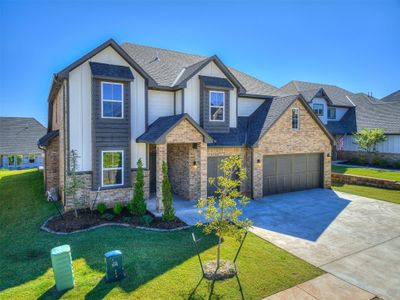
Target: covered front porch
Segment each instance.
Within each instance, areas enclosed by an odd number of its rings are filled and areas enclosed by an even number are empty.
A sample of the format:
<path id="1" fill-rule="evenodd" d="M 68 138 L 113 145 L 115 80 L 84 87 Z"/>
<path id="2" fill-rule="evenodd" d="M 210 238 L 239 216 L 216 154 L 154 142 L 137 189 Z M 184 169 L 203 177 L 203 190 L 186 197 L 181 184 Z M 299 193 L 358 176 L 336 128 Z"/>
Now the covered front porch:
<path id="1" fill-rule="evenodd" d="M 196 200 L 207 195 L 207 143 L 211 142 L 212 138 L 192 119 L 186 114 L 158 118 L 142 136 L 138 138 L 138 142 L 144 142 L 148 143 L 149 155 L 150 187 L 150 192 L 155 196 L 148 200 L 148 206 L 154 201 L 155 210 L 159 212 L 163 211 L 162 198 L 162 184 L 163 180 L 162 167 L 163 161 L 167 162 L 168 170 L 168 176 L 170 181 L 172 193 L 181 199 L 185 199 Z"/>

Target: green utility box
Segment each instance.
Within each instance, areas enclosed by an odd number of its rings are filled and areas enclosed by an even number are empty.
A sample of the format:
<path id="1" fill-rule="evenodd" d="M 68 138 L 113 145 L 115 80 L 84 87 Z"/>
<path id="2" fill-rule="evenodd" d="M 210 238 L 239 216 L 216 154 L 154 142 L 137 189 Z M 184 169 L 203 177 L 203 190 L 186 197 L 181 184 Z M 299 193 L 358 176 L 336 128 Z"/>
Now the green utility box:
<path id="1" fill-rule="evenodd" d="M 122 259 L 122 252 L 118 250 L 114 250 L 109 252 L 105 253 L 106 273 L 106 281 L 108 282 L 117 281 L 125 277 L 125 276 Z"/>
<path id="2" fill-rule="evenodd" d="M 73 288 L 74 286 L 74 280 L 72 263 L 70 245 L 61 245 L 63 246 L 56 247 L 51 250 L 51 258 L 52 264 L 55 280 L 57 290 L 60 291 Z"/>

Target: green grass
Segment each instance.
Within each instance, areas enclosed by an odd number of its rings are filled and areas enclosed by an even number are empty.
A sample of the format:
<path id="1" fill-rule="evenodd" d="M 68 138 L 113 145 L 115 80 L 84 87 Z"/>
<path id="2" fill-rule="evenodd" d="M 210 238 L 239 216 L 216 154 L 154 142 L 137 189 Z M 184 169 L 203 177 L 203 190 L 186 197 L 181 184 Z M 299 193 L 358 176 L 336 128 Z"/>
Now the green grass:
<path id="1" fill-rule="evenodd" d="M 355 185 L 345 184 L 340 185 L 338 184 L 333 184 L 332 189 L 339 191 L 366 197 L 385 201 L 400 204 L 400 190 L 392 190 L 372 187 Z"/>
<path id="2" fill-rule="evenodd" d="M 357 175 L 370 177 L 400 181 L 400 171 L 394 171 L 378 170 L 366 168 L 349 167 L 341 166 L 337 166 L 333 165 L 332 167 L 332 171 L 338 173 L 353 175 Z"/>
<path id="3" fill-rule="evenodd" d="M 39 230 L 40 225 L 51 215 L 57 213 L 52 204 L 46 202 L 43 196 L 42 174 L 33 170 L 26 171 L 0 171 L 0 294 L 0 299 L 81 299 L 120 298 L 143 299 L 187 299 L 201 277 L 199 265 L 191 239 L 192 230 L 200 237 L 202 233 L 198 228 L 166 233 L 146 231 L 132 228 L 114 227 L 101 228 L 92 231 L 64 236 L 58 236 Z M 259 299 L 321 275 L 323 271 L 250 233 L 238 261 L 240 282 L 246 299 Z M 71 245 L 76 287 L 64 293 L 57 293 L 54 287 L 54 282 L 49 253 L 51 248 L 63 244 Z M 104 267 L 103 253 L 113 249 L 119 249 L 123 252 L 125 269 L 128 275 L 126 279 L 118 283 L 103 283 Z M 212 299 L 241 299 L 236 278 L 215 283 Z M 207 236 L 201 242 L 202 259 L 207 260 L 214 259 L 216 252 L 216 236 Z M 222 245 L 222 257 L 232 259 L 238 247 L 237 241 L 227 238 Z M 203 280 L 196 291 L 194 299 L 207 299 L 210 289 L 209 283 Z"/>

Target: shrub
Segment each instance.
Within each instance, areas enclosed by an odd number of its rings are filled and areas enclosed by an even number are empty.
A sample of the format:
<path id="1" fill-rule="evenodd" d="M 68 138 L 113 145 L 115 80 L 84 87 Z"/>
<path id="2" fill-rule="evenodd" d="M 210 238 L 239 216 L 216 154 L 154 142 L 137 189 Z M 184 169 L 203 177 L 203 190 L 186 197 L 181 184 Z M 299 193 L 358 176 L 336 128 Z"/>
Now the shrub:
<path id="1" fill-rule="evenodd" d="M 101 218 L 109 221 L 113 220 L 114 216 L 113 214 L 108 213 L 104 213 L 101 217 Z"/>
<path id="2" fill-rule="evenodd" d="M 366 156 L 362 155 L 361 157 L 360 155 L 359 162 L 360 165 L 364 165 L 368 164 L 368 158 Z"/>
<path id="3" fill-rule="evenodd" d="M 165 161 L 163 161 L 162 164 L 163 181 L 162 184 L 162 199 L 164 210 L 164 212 L 162 216 L 163 221 L 167 221 L 167 222 L 175 220 L 175 211 L 172 204 L 172 196 L 171 187 L 168 176 L 168 172 L 167 165 Z"/>
<path id="4" fill-rule="evenodd" d="M 148 227 L 150 226 L 153 221 L 153 217 L 152 216 L 147 214 L 148 215 L 143 215 L 140 219 L 140 223 L 145 226 Z"/>
<path id="5" fill-rule="evenodd" d="M 126 216 L 125 215 L 122 219 L 122 222 L 126 223 L 130 223 L 132 221 L 132 217 Z"/>
<path id="6" fill-rule="evenodd" d="M 116 215 L 120 215 L 122 211 L 123 207 L 121 202 L 116 202 L 114 205 L 113 209 L 113 213 Z"/>
<path id="7" fill-rule="evenodd" d="M 360 163 L 360 159 L 357 157 L 353 157 L 350 159 L 350 163 L 355 165 L 359 165 Z"/>
<path id="8" fill-rule="evenodd" d="M 103 215 L 107 208 L 105 203 L 98 203 L 96 207 L 100 214 Z"/>
<path id="9" fill-rule="evenodd" d="M 144 181 L 143 164 L 141 159 L 139 159 L 137 163 L 137 174 L 134 189 L 134 193 L 132 201 L 129 203 L 131 204 L 130 209 L 129 209 L 131 213 L 140 216 L 142 216 L 146 214 L 146 204 L 144 196 Z"/>
<path id="10" fill-rule="evenodd" d="M 397 162 L 393 162 L 392 165 L 393 168 L 400 169 L 400 161 L 395 161 Z"/>
<path id="11" fill-rule="evenodd" d="M 380 159 L 378 165 L 379 167 L 383 168 L 387 168 L 391 165 L 390 164 L 387 160 L 383 159 Z"/>

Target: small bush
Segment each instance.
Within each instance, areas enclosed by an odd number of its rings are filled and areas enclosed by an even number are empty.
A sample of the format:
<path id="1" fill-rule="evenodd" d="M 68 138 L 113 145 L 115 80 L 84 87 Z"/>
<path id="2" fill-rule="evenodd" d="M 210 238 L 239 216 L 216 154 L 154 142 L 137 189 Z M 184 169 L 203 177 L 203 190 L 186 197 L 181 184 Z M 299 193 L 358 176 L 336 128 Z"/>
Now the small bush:
<path id="1" fill-rule="evenodd" d="M 126 223 L 130 223 L 132 221 L 132 217 L 125 216 L 122 218 L 122 222 Z"/>
<path id="2" fill-rule="evenodd" d="M 134 214 L 133 204 L 132 201 L 128 203 L 127 206 L 128 211 L 132 214 Z"/>
<path id="3" fill-rule="evenodd" d="M 116 215 L 120 215 L 122 211 L 123 207 L 121 202 L 116 202 L 114 205 L 113 209 L 113 213 Z"/>
<path id="4" fill-rule="evenodd" d="M 393 168 L 400 169 L 400 161 L 395 161 L 397 162 L 393 162 L 392 165 Z"/>
<path id="5" fill-rule="evenodd" d="M 350 163 L 355 165 L 359 165 L 360 163 L 360 161 L 358 157 L 353 157 L 350 159 Z"/>
<path id="6" fill-rule="evenodd" d="M 164 160 L 162 163 L 162 172 L 163 176 L 162 187 L 162 201 L 164 209 L 164 212 L 162 216 L 162 220 L 167 222 L 174 221 L 176 217 L 175 216 L 175 211 L 173 207 L 173 202 L 171 188 L 170 182 L 168 177 L 168 173 L 167 164 Z"/>
<path id="7" fill-rule="evenodd" d="M 105 203 L 98 203 L 96 207 L 96 208 L 99 212 L 102 216 L 103 215 L 107 208 Z"/>
<path id="8" fill-rule="evenodd" d="M 150 215 L 143 215 L 140 219 L 140 224 L 145 225 L 143 226 L 149 227 L 153 221 L 153 217 Z"/>
<path id="9" fill-rule="evenodd" d="M 368 162 L 368 158 L 365 156 L 360 156 L 359 160 L 359 164 L 362 165 L 366 165 Z"/>
<path id="10" fill-rule="evenodd" d="M 106 220 L 109 221 L 113 220 L 114 216 L 113 214 L 108 213 L 104 213 L 101 217 L 101 218 Z"/>
<path id="11" fill-rule="evenodd" d="M 144 179 L 143 164 L 141 159 L 139 159 L 137 163 L 137 174 L 135 183 L 134 188 L 134 193 L 133 198 L 130 204 L 131 204 L 131 208 L 130 212 L 135 215 L 142 216 L 146 214 L 146 204 L 144 196 Z"/>
<path id="12" fill-rule="evenodd" d="M 388 161 L 378 156 L 373 159 L 372 164 L 378 167 L 385 168 L 389 167 L 389 165 L 390 165 Z"/>

